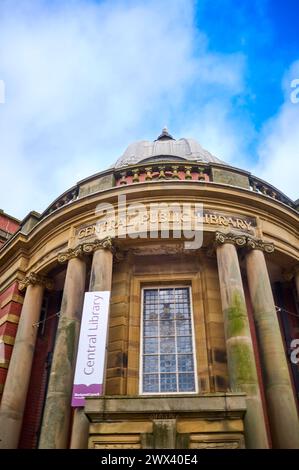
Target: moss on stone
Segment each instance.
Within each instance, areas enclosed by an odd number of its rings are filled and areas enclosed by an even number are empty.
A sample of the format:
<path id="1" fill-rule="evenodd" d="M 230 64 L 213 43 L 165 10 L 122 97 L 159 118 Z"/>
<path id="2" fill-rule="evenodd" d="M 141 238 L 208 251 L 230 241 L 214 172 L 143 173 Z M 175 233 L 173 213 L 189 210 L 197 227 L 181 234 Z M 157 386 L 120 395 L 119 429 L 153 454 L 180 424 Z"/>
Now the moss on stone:
<path id="1" fill-rule="evenodd" d="M 166 422 L 163 420 L 159 420 L 155 422 L 153 430 L 154 440 L 154 444 L 155 448 L 172 448 L 175 442 L 175 434 L 176 436 L 175 427 L 175 421 L 172 423 Z"/>
<path id="2" fill-rule="evenodd" d="M 240 343 L 236 344 L 231 344 L 228 351 L 229 357 L 229 368 L 232 369 L 231 377 L 234 377 L 234 385 L 242 390 L 247 391 L 242 388 L 242 385 L 251 384 L 257 384 L 257 379 L 254 360 L 253 352 L 249 344 L 245 343 Z"/>
<path id="3" fill-rule="evenodd" d="M 76 329 L 76 325 L 75 321 L 71 321 L 66 327 L 66 331 L 67 353 L 67 357 L 70 364 L 73 364 L 74 357 L 75 341 Z"/>
<path id="4" fill-rule="evenodd" d="M 75 356 L 75 346 L 76 330 L 77 326 L 75 321 L 71 321 L 65 318 L 61 318 L 56 340 L 56 349 L 54 354 L 51 372 L 51 378 L 49 386 L 52 391 L 58 391 L 62 392 L 66 386 L 66 382 L 72 373 Z"/>
<path id="5" fill-rule="evenodd" d="M 69 412 L 69 399 L 60 395 L 55 394 L 47 397 L 47 401 L 43 421 L 41 435 L 39 446 L 40 448 L 53 449 L 59 448 L 59 442 L 57 442 L 57 438 L 59 441 L 59 435 L 65 427 L 65 421 L 68 420 Z"/>
<path id="6" fill-rule="evenodd" d="M 245 303 L 242 295 L 237 289 L 233 293 L 230 307 L 225 310 L 225 314 L 227 319 L 226 324 L 226 328 L 227 338 L 234 336 L 238 336 L 243 334 L 247 329 L 247 316 Z"/>

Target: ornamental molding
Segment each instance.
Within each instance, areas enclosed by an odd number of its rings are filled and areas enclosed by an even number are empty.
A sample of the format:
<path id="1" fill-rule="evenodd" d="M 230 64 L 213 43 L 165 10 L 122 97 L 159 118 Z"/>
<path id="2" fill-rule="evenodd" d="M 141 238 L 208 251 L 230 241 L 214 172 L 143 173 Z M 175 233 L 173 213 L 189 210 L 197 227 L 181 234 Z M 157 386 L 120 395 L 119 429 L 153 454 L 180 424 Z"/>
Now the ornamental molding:
<path id="1" fill-rule="evenodd" d="M 263 240 L 250 237 L 247 237 L 247 246 L 252 249 L 257 249 L 263 251 L 267 253 L 271 253 L 274 252 L 274 245 L 273 243 L 265 242 Z"/>
<path id="2" fill-rule="evenodd" d="M 114 253 L 114 248 L 111 237 L 107 237 L 101 240 L 97 239 L 95 241 L 83 243 L 79 245 L 73 249 L 70 248 L 65 251 L 58 254 L 58 263 L 64 263 L 68 261 L 73 258 L 83 257 L 94 252 L 99 249 L 107 249 Z"/>
<path id="3" fill-rule="evenodd" d="M 112 252 L 114 252 L 114 247 L 112 242 L 112 238 L 108 236 L 101 240 L 97 239 L 95 241 L 91 242 L 87 242 L 82 244 L 83 254 L 88 254 L 93 252 L 99 249 L 107 249 Z"/>
<path id="4" fill-rule="evenodd" d="M 58 262 L 60 263 L 64 263 L 70 260 L 70 259 L 83 256 L 82 244 L 73 249 L 70 248 L 68 249 L 64 252 L 58 253 Z"/>
<path id="5" fill-rule="evenodd" d="M 19 281 L 19 290 L 22 291 L 26 289 L 29 285 L 35 286 L 36 285 L 40 285 L 44 286 L 47 290 L 52 290 L 54 286 L 54 282 L 51 279 L 33 272 L 31 272 L 21 281 Z"/>
<path id="6" fill-rule="evenodd" d="M 230 232 L 226 233 L 220 232 L 216 232 L 215 235 L 215 239 L 216 245 L 219 245 L 227 243 L 242 247 L 246 246 L 247 240 L 247 239 L 246 235 L 235 234 L 235 233 Z"/>
<path id="7" fill-rule="evenodd" d="M 225 243 L 229 243 L 233 244 L 238 247 L 246 247 L 252 249 L 257 249 L 263 251 L 267 253 L 272 253 L 274 250 L 274 244 L 272 243 L 266 242 L 260 239 L 255 238 L 248 235 L 238 234 L 231 232 L 227 233 L 219 232 L 215 232 L 215 241 L 216 245 L 220 245 Z"/>

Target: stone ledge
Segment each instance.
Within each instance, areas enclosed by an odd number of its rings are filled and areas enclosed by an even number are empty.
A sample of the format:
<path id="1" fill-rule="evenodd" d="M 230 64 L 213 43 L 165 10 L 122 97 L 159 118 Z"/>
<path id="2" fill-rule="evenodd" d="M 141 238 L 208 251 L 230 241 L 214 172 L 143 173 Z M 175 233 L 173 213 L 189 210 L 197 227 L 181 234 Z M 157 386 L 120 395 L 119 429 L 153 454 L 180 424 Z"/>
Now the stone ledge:
<path id="1" fill-rule="evenodd" d="M 183 417 L 202 417 L 208 419 L 222 419 L 226 418 L 231 419 L 243 418 L 246 411 L 245 393 L 215 393 L 196 396 L 185 395 L 171 396 L 167 395 L 151 396 L 105 396 L 97 398 L 87 398 L 85 405 L 85 412 L 90 421 L 94 423 L 109 419 L 140 418 L 145 417 L 153 419 Z"/>

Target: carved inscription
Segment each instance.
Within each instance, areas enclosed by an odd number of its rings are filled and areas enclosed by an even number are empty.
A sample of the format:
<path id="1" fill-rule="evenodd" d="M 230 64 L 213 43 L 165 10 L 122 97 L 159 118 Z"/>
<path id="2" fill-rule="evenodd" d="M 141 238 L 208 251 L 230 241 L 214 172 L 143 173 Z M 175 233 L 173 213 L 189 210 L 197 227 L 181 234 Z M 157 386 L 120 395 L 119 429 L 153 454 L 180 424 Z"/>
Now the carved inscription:
<path id="1" fill-rule="evenodd" d="M 191 210 L 189 214 L 183 213 L 178 213 L 161 209 L 154 214 L 147 212 L 135 215 L 128 215 L 124 218 L 113 217 L 109 218 L 106 216 L 100 219 L 95 223 L 78 228 L 76 233 L 78 240 L 83 240 L 89 238 L 97 237 L 102 238 L 109 235 L 113 232 L 118 231 L 118 233 L 129 233 L 144 229 L 145 231 L 153 229 L 160 229 L 165 223 L 169 223 L 169 226 L 175 229 L 178 223 L 182 228 L 191 218 L 192 223 L 196 220 L 197 215 L 195 210 Z M 256 222 L 255 218 L 237 214 L 228 214 L 206 210 L 200 219 L 204 226 L 213 226 L 221 228 L 235 229 L 239 231 L 243 231 L 255 235 Z"/>

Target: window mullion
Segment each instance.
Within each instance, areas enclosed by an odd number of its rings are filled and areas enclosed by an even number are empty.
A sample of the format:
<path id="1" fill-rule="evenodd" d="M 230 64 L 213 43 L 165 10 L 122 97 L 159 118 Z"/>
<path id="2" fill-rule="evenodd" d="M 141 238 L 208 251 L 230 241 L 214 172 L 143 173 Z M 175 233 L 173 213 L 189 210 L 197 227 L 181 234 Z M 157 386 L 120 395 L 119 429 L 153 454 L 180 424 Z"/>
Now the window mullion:
<path id="1" fill-rule="evenodd" d="M 191 288 L 170 286 L 153 288 L 143 290 L 142 329 L 142 372 L 141 383 L 146 382 L 146 386 L 141 388 L 142 393 L 186 393 L 196 393 L 196 358 L 194 340 L 194 330 L 191 299 Z M 191 385 L 191 372 L 189 368 L 191 359 L 193 366 L 193 385 Z M 161 354 L 164 359 L 161 367 Z M 146 353 L 144 345 L 146 341 L 147 346 Z M 156 371 L 151 367 L 155 363 Z M 174 387 L 174 377 L 177 385 Z M 144 366 L 146 357 L 146 368 Z"/>

